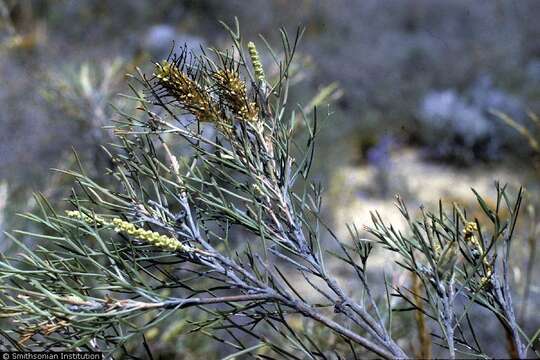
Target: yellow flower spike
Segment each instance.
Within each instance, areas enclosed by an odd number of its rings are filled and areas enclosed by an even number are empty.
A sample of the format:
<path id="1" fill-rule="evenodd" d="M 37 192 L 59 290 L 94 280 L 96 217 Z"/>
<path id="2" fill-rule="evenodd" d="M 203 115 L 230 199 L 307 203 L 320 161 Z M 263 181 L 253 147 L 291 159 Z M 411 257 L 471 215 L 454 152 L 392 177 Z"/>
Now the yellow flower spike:
<path id="1" fill-rule="evenodd" d="M 97 216 L 93 217 L 91 217 L 79 211 L 74 210 L 70 211 L 71 210 L 66 210 L 65 212 L 67 216 L 76 219 L 81 220 L 89 224 L 103 225 L 107 225 L 108 223 L 103 219 Z"/>
<path id="2" fill-rule="evenodd" d="M 222 103 L 226 105 L 236 116 L 245 121 L 257 121 L 259 110 L 255 102 L 249 101 L 247 94 L 247 87 L 245 82 L 241 80 L 238 72 L 234 70 L 224 69 L 212 73 L 211 75 L 217 86 L 216 89 Z"/>
<path id="3" fill-rule="evenodd" d="M 477 256 L 480 257 L 484 255 L 484 252 L 480 242 L 474 233 L 478 231 L 478 227 L 476 222 L 467 222 L 463 230 L 464 234 L 464 239 L 471 244 L 471 246 Z M 486 266 L 490 266 L 488 259 L 484 256 L 484 263 Z"/>
<path id="4" fill-rule="evenodd" d="M 192 252 L 196 250 L 180 243 L 177 239 L 163 235 L 157 232 L 141 228 L 120 218 L 114 218 L 110 223 L 99 217 L 93 218 L 79 211 L 73 210 L 68 210 L 65 212 L 68 217 L 84 221 L 90 224 L 109 225 L 113 225 L 115 232 L 120 233 L 122 232 L 153 245 L 169 251 L 174 251 L 181 250 L 187 252 Z"/>
<path id="5" fill-rule="evenodd" d="M 200 122 L 212 122 L 219 118 L 219 110 L 207 91 L 185 73 L 175 64 L 165 60 L 160 64 L 156 64 L 154 71 L 154 75 L 157 79 L 159 84 L 166 90 L 169 95 L 177 100 L 181 107 L 195 116 Z"/>
<path id="6" fill-rule="evenodd" d="M 260 82 L 264 82 L 265 80 L 265 76 L 264 69 L 261 62 L 257 49 L 254 43 L 250 42 L 246 45 L 248 46 L 248 50 L 254 70 L 255 70 L 255 75 Z"/>
<path id="7" fill-rule="evenodd" d="M 474 232 L 478 231 L 478 228 L 476 222 L 468 222 L 465 226 L 463 231 L 465 235 L 466 238 L 472 236 Z"/>
<path id="8" fill-rule="evenodd" d="M 193 252 L 195 249 L 182 245 L 177 239 L 163 235 L 157 232 L 149 230 L 146 230 L 119 218 L 114 218 L 111 223 L 116 226 L 114 230 L 116 232 L 123 232 L 135 238 L 146 242 L 154 246 L 170 251 L 174 251 L 181 250 L 187 252 Z"/>

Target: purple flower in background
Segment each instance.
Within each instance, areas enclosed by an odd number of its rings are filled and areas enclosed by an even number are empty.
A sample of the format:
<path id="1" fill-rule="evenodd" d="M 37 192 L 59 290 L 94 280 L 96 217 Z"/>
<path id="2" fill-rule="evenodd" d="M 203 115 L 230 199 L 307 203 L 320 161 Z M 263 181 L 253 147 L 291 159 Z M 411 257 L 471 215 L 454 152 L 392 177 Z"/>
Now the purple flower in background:
<path id="1" fill-rule="evenodd" d="M 390 179 L 389 174 L 391 167 L 391 153 L 396 144 L 395 139 L 389 135 L 384 135 L 379 139 L 378 143 L 367 152 L 367 160 L 369 164 L 375 168 L 376 174 L 376 182 L 380 195 L 384 196 L 388 195 L 390 188 Z"/>
<path id="2" fill-rule="evenodd" d="M 383 135 L 379 140 L 375 146 L 368 150 L 367 155 L 367 159 L 369 164 L 379 169 L 388 171 L 391 165 L 391 152 L 395 145 L 395 141 L 393 137 L 389 135 Z"/>

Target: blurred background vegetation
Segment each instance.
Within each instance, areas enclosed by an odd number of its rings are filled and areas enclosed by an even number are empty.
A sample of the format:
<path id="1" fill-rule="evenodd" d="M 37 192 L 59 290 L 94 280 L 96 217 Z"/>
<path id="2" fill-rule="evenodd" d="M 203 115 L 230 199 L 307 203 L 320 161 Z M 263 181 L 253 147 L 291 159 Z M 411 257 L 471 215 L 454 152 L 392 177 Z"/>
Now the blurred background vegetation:
<path id="1" fill-rule="evenodd" d="M 527 209 L 520 225 L 522 243 L 516 247 L 514 276 L 522 310 L 527 298 L 537 300 L 540 289 L 529 282 L 539 271 L 533 267 L 538 230 L 539 170 L 534 146 L 536 114 L 540 107 L 540 1 L 333 0 L 250 0 L 196 0 L 174 1 L 117 0 L 113 1 L 87 0 L 0 0 L 0 230 L 25 227 L 15 213 L 33 210 L 32 192 L 42 191 L 51 199 L 64 197 L 72 181 L 52 172 L 50 168 L 68 168 L 74 165 L 73 147 L 96 177 L 109 161 L 100 146 L 112 141 L 112 134 L 104 127 L 118 118 L 118 111 L 130 112 L 131 103 L 117 94 L 128 92 L 126 75 L 139 67 L 151 69 L 153 63 L 167 56 L 173 44 L 194 48 L 229 45 L 218 19 L 229 23 L 237 15 L 246 39 L 263 44 L 257 33 L 274 42 L 281 26 L 293 31 L 299 24 L 308 28 L 300 48 L 292 100 L 306 106 L 320 89 L 334 90 L 317 109 L 325 120 L 316 161 L 316 177 L 327 187 L 327 215 L 341 234 L 346 234 L 345 222 L 354 222 L 359 226 L 370 223 L 369 210 L 378 209 L 384 218 L 399 224 L 401 220 L 393 207 L 393 195 L 399 193 L 412 204 L 432 205 L 439 199 L 467 204 L 475 202 L 469 189 L 473 187 L 484 195 L 494 194 L 492 183 L 497 180 L 516 188 L 522 183 L 527 189 Z M 182 322 L 160 337 L 160 347 L 208 350 L 197 338 L 177 343 L 175 335 L 182 330 Z M 523 326 L 529 330 L 538 327 L 539 319 L 532 319 Z M 493 114 L 493 110 L 510 115 L 511 122 Z M 8 242 L 0 236 L 0 251 L 8 250 Z M 521 311 L 522 319 L 527 318 L 526 310 Z"/>

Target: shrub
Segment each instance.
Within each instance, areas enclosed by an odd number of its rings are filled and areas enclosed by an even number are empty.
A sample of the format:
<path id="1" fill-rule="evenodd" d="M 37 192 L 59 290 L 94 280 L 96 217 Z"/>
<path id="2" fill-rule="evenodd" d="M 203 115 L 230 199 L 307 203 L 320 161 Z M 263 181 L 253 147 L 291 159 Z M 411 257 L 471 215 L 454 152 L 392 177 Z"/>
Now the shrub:
<path id="1" fill-rule="evenodd" d="M 455 204 L 449 211 L 442 207 L 434 214 L 424 211 L 418 221 L 411 216 L 399 198 L 397 206 L 410 225 L 405 235 L 373 215 L 372 240 L 364 240 L 355 226 L 350 226 L 351 241 L 339 240 L 321 218 L 322 188 L 309 178 L 319 126 L 316 110 L 311 119 L 288 103 L 289 70 L 302 31 L 293 40 L 282 30 L 282 52 L 268 49 L 279 72 L 274 80 L 266 76 L 253 43 L 246 54 L 237 24 L 229 31 L 235 48 L 193 55 L 187 49 L 157 64 L 151 77 L 140 72 L 134 79 L 143 87 L 130 95 L 140 111 L 114 124 L 117 141 L 108 152 L 113 166 L 106 170 L 113 182 L 105 186 L 86 175 L 82 166 L 79 171 L 66 170 L 77 184 L 69 201 L 74 209 L 60 214 L 40 195 L 41 215 L 28 214 L 24 217 L 45 227 L 43 233 L 21 233 L 41 240 L 33 249 L 12 235 L 22 254 L 14 257 L 3 256 L 0 265 L 0 303 L 11 327 L 1 333 L 12 348 L 98 350 L 110 355 L 131 351 L 135 338 L 151 353 L 155 330 L 177 316 L 188 322 L 166 331 L 163 338 L 182 331 L 207 335 L 226 345 L 231 357 L 249 354 L 262 358 L 293 358 L 362 357 L 405 358 L 411 356 L 399 334 L 407 333 L 406 322 L 395 321 L 408 310 L 414 311 L 422 338 L 422 354 L 429 354 L 430 335 L 446 356 L 486 356 L 469 313 L 479 305 L 492 312 L 506 331 L 511 356 L 525 358 L 535 342 L 519 328 L 514 315 L 508 276 L 509 253 L 522 196 L 520 190 L 513 198 L 504 187 L 498 187 L 496 207 L 492 209 L 478 196 L 479 205 L 486 215 L 490 230 Z M 368 284 L 367 262 L 375 246 L 397 254 L 396 264 L 416 276 L 414 289 L 384 281 L 385 295 L 380 299 Z M 338 261 L 355 274 L 359 288 L 345 289 L 330 268 L 329 261 Z M 398 297 L 406 307 L 396 308 L 390 298 Z M 306 136 L 293 136 L 300 127 Z M 187 145 L 192 151 L 177 155 Z M 334 240 L 333 245 L 323 241 L 325 236 Z"/>
<path id="2" fill-rule="evenodd" d="M 492 81 L 487 77 L 481 77 L 473 87 L 464 94 L 459 94 L 457 90 L 451 89 L 438 92 L 434 91 L 430 92 L 423 98 L 419 107 L 418 118 L 421 129 L 423 142 L 428 146 L 429 155 L 436 158 L 453 160 L 466 164 L 472 164 L 480 160 L 495 160 L 501 158 L 504 147 L 510 147 L 519 143 L 520 139 L 511 132 L 502 124 L 495 120 L 490 112 L 493 108 L 508 113 L 521 125 L 525 116 L 522 103 L 519 99 L 493 86 Z"/>

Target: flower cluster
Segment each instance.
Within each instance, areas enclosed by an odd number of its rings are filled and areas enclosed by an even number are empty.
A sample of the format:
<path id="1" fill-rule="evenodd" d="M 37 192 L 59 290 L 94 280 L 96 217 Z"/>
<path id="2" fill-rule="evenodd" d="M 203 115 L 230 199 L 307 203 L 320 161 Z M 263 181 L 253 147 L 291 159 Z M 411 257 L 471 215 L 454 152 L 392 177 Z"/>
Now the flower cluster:
<path id="1" fill-rule="evenodd" d="M 105 220 L 97 216 L 92 217 L 82 212 L 78 211 L 73 211 L 67 210 L 66 213 L 67 216 L 73 218 L 83 221 L 89 224 L 105 225 L 107 224 Z"/>
<path id="2" fill-rule="evenodd" d="M 166 90 L 167 94 L 175 98 L 183 108 L 193 114 L 200 122 L 215 122 L 219 114 L 218 109 L 212 100 L 208 92 L 186 74 L 173 62 L 165 60 L 160 64 L 156 64 L 154 72 L 154 76 L 158 79 L 158 83 Z"/>
<path id="3" fill-rule="evenodd" d="M 464 234 L 464 238 L 472 247 L 471 251 L 474 257 L 477 259 L 482 257 L 484 266 L 486 270 L 485 275 L 481 277 L 480 282 L 480 287 L 485 286 L 489 281 L 493 272 L 493 266 L 488 260 L 487 256 L 484 256 L 484 251 L 478 239 L 474 234 L 478 229 L 476 222 L 467 222 L 463 230 Z"/>
<path id="4" fill-rule="evenodd" d="M 247 93 L 247 88 L 245 82 L 241 80 L 238 73 L 230 70 L 223 69 L 212 73 L 211 77 L 215 81 L 217 91 L 221 101 L 238 117 L 243 120 L 256 122 L 258 119 L 258 109 L 256 103 L 248 100 Z"/>
<path id="5" fill-rule="evenodd" d="M 264 82 L 265 80 L 265 75 L 263 67 L 256 47 L 254 43 L 249 41 L 248 45 L 248 49 L 251 60 L 255 71 L 255 75 L 260 82 Z"/>
<path id="6" fill-rule="evenodd" d="M 111 223 L 110 223 L 99 217 L 91 217 L 79 211 L 66 211 L 66 215 L 72 218 L 78 219 L 90 224 L 96 224 L 105 226 L 110 225 L 114 226 L 114 231 L 119 233 L 122 232 L 137 239 L 141 240 L 160 248 L 171 251 L 176 251 L 191 252 L 196 250 L 183 244 L 176 239 L 156 232 L 138 227 L 131 223 L 118 218 L 114 218 Z"/>
<path id="7" fill-rule="evenodd" d="M 472 253 L 476 259 L 480 258 L 484 254 L 483 249 L 479 241 L 474 233 L 478 231 L 478 228 L 476 222 L 466 222 L 463 232 L 465 241 L 471 245 L 472 249 Z"/>
<path id="8" fill-rule="evenodd" d="M 138 227 L 133 224 L 118 218 L 114 218 L 112 223 L 115 227 L 115 232 L 122 232 L 151 244 L 157 247 L 163 248 L 172 251 L 182 251 L 189 252 L 193 250 L 189 247 L 182 244 L 176 239 L 150 230 L 146 230 Z"/>
<path id="9" fill-rule="evenodd" d="M 478 228 L 476 222 L 472 221 L 473 222 L 467 222 L 465 226 L 463 231 L 464 233 L 465 240 L 470 241 L 474 241 L 474 232 L 478 231 Z"/>
<path id="10" fill-rule="evenodd" d="M 212 122 L 222 125 L 229 122 L 224 115 L 223 110 L 227 109 L 236 117 L 244 121 L 256 122 L 259 118 L 259 110 L 255 101 L 251 101 L 248 96 L 246 83 L 240 77 L 238 71 L 231 69 L 223 69 L 216 71 L 210 71 L 200 64 L 195 73 L 189 73 L 182 71 L 181 60 L 173 61 L 164 60 L 161 64 L 156 64 L 154 75 L 160 88 L 157 92 L 162 91 L 167 96 L 173 97 L 183 109 L 191 113 L 201 122 Z M 200 84 L 203 79 L 214 86 L 204 86 Z"/>

